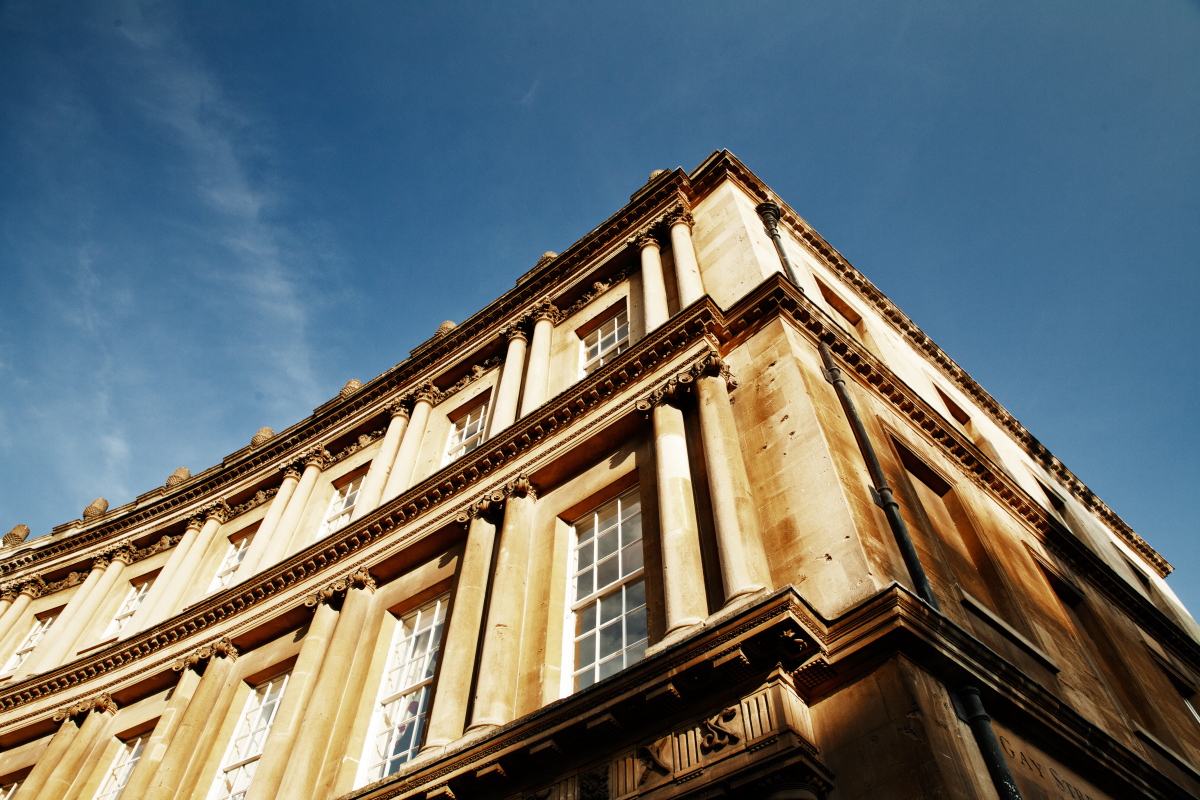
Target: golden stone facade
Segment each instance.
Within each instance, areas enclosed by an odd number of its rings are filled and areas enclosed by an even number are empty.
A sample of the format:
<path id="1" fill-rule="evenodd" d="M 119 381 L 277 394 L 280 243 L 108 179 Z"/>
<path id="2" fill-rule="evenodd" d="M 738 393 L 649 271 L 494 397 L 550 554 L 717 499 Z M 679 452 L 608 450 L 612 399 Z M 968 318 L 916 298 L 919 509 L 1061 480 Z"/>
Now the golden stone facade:
<path id="1" fill-rule="evenodd" d="M 0 549 L 0 800 L 459 798 L 614 800 L 675 797 L 859 800 L 870 798 L 1185 798 L 1200 792 L 1200 629 L 1164 584 L 1171 567 L 872 285 L 727 151 L 692 170 L 656 171 L 624 208 L 561 254 L 548 253 L 506 294 L 461 324 L 447 323 L 392 370 L 363 384 L 354 379 L 310 417 L 279 433 L 263 427 L 247 446 L 204 471 L 176 470 L 163 485 L 116 509 L 99 498 L 76 520 L 32 541 L 18 525 Z"/>

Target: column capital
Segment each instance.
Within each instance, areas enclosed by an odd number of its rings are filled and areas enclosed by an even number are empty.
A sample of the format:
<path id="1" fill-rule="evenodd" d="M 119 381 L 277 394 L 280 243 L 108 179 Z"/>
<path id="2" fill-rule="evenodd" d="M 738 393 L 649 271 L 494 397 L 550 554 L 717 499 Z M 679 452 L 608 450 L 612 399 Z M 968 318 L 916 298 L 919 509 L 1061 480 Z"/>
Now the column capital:
<path id="1" fill-rule="evenodd" d="M 778 223 L 781 217 L 781 209 L 779 205 L 772 201 L 766 201 L 756 206 L 756 211 L 759 215 L 769 233 L 773 234 L 777 232 Z"/>
<path id="2" fill-rule="evenodd" d="M 635 234 L 628 239 L 628 244 L 641 250 L 651 246 L 657 248 L 661 249 L 661 246 L 653 230 L 653 226 L 650 226 Z"/>
<path id="3" fill-rule="evenodd" d="M 24 593 L 35 599 L 49 592 L 49 588 L 45 581 L 41 575 L 33 575 L 18 582 L 12 585 L 19 587 L 17 594 Z"/>
<path id="4" fill-rule="evenodd" d="M 532 319 L 535 323 L 542 320 L 547 320 L 555 324 L 562 320 L 562 311 L 551 301 L 549 297 L 545 297 L 531 312 Z"/>
<path id="5" fill-rule="evenodd" d="M 0 600 L 14 601 L 21 590 L 21 586 L 16 583 L 11 583 L 0 586 Z"/>
<path id="6" fill-rule="evenodd" d="M 390 402 L 384 406 L 384 410 L 388 413 L 389 418 L 400 416 L 400 417 L 409 418 L 411 414 L 411 407 L 412 399 L 410 395 L 406 395 L 398 399 Z"/>
<path id="7" fill-rule="evenodd" d="M 711 352 L 693 366 L 692 371 L 697 378 L 704 377 L 719 377 L 724 379 L 728 389 L 732 390 L 738 386 L 738 382 L 728 365 L 716 352 Z"/>
<path id="8" fill-rule="evenodd" d="M 677 205 L 668 211 L 664 218 L 665 224 L 669 227 L 679 224 L 687 225 L 690 230 L 694 224 L 694 218 L 689 209 L 681 203 Z"/>
<path id="9" fill-rule="evenodd" d="M 414 403 L 425 402 L 431 405 L 436 405 L 444 399 L 444 393 L 436 387 L 430 382 L 426 382 L 411 393 Z"/>
<path id="10" fill-rule="evenodd" d="M 128 565 L 133 563 L 135 559 L 135 549 L 131 543 L 127 542 L 110 546 L 101 552 L 93 561 L 93 567 L 98 566 L 108 566 L 112 561 L 119 560 Z"/>
<path id="11" fill-rule="evenodd" d="M 200 513 L 204 516 L 205 520 L 214 519 L 221 523 L 228 521 L 233 515 L 233 510 L 229 505 L 226 500 L 222 498 L 207 505 L 202 508 Z"/>
<path id="12" fill-rule="evenodd" d="M 220 657 L 235 660 L 239 656 L 236 648 L 228 637 L 223 637 L 195 649 L 175 662 L 172 666 L 172 671 L 181 672 L 188 668 L 194 668 L 214 657 Z"/>
<path id="13" fill-rule="evenodd" d="M 538 495 L 537 488 L 525 474 L 520 474 L 504 485 L 502 490 L 506 497 L 529 497 L 536 500 Z"/>
<path id="14" fill-rule="evenodd" d="M 302 470 L 297 462 L 292 462 L 280 468 L 280 470 L 283 474 L 284 478 L 294 478 L 298 480 L 300 478 Z"/>
<path id="15" fill-rule="evenodd" d="M 315 466 L 322 470 L 328 464 L 331 459 L 331 455 L 323 445 L 315 445 L 301 453 L 297 460 L 298 463 L 302 463 L 306 467 L 311 466 Z"/>
<path id="16" fill-rule="evenodd" d="M 530 337 L 524 319 L 520 319 L 509 325 L 501 329 L 501 335 L 506 341 L 510 341 L 514 339 L 520 339 L 527 342 Z"/>
<path id="17" fill-rule="evenodd" d="M 690 391 L 695 381 L 695 377 L 689 368 L 669 377 L 666 381 L 651 391 L 635 404 L 636 411 L 647 417 L 652 413 L 654 408 L 663 404 L 678 406 L 684 395 Z"/>
<path id="18" fill-rule="evenodd" d="M 102 693 L 94 697 L 89 698 L 59 709 L 52 717 L 54 722 L 62 722 L 70 718 L 84 716 L 93 711 L 102 713 L 115 714 L 118 709 L 118 705 L 108 693 Z"/>
<path id="19" fill-rule="evenodd" d="M 349 591 L 356 588 L 363 589 L 373 593 L 377 584 L 366 568 L 360 568 L 354 572 L 337 579 L 307 596 L 304 602 L 307 607 L 314 607 L 321 603 L 328 603 L 343 596 Z"/>

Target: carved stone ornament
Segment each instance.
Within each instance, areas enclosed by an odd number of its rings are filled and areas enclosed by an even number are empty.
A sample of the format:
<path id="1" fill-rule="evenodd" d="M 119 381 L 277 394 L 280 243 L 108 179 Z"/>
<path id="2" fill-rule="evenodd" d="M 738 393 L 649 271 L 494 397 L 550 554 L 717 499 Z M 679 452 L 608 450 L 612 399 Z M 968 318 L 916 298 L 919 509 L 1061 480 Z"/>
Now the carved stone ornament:
<path id="1" fill-rule="evenodd" d="M 11 583 L 0 586 L 0 600 L 11 601 L 15 600 L 21 590 L 21 586 L 16 583 Z"/>
<path id="2" fill-rule="evenodd" d="M 3 538 L 3 546 L 14 546 L 23 543 L 27 538 L 30 532 L 30 528 L 26 525 L 22 524 L 18 524 L 11 529 Z"/>
<path id="3" fill-rule="evenodd" d="M 360 568 L 354 572 L 337 579 L 308 596 L 305 600 L 305 606 L 314 607 L 320 603 L 329 602 L 344 595 L 349 590 L 355 588 L 365 589 L 373 593 L 376 587 L 374 579 L 365 568 Z"/>
<path id="4" fill-rule="evenodd" d="M 101 713 L 115 714 L 118 709 L 116 702 L 105 692 L 94 697 L 86 699 L 61 709 L 54 714 L 52 719 L 56 722 L 61 722 L 69 718 L 81 716 L 93 711 Z"/>
<path id="5" fill-rule="evenodd" d="M 238 652 L 230 639 L 225 636 L 210 643 L 197 648 L 175 662 L 172 666 L 172 671 L 181 672 L 188 668 L 196 667 L 214 657 L 221 657 L 236 660 Z"/>
<path id="6" fill-rule="evenodd" d="M 629 238 L 628 243 L 632 246 L 640 250 L 652 246 L 657 248 L 661 246 L 657 238 L 650 227 Z"/>
<path id="7" fill-rule="evenodd" d="M 548 320 L 556 325 L 563 317 L 563 313 L 549 298 L 545 298 L 531 311 L 532 317 L 535 321 Z"/>
<path id="8" fill-rule="evenodd" d="M 131 564 L 135 561 L 135 549 L 131 543 L 126 542 L 113 545 L 104 549 L 95 559 L 94 563 L 98 563 L 103 559 L 107 564 L 114 560 L 122 560 L 126 565 Z"/>
<path id="9" fill-rule="evenodd" d="M 221 523 L 224 523 L 233 517 L 233 510 L 224 499 L 220 499 L 203 507 L 200 512 L 207 519 L 214 519 Z"/>
<path id="10" fill-rule="evenodd" d="M 444 394 L 431 383 L 427 382 L 415 390 L 412 394 L 415 402 L 427 402 L 432 405 L 437 405 L 444 398 Z"/>
<path id="11" fill-rule="evenodd" d="M 362 382 L 356 379 L 351 379 L 345 384 L 339 392 L 339 396 L 344 399 L 349 397 L 362 388 Z"/>
<path id="12" fill-rule="evenodd" d="M 28 594 L 33 598 L 37 598 L 49 592 L 49 587 L 40 575 L 35 575 L 20 581 L 20 593 Z"/>
<path id="13" fill-rule="evenodd" d="M 527 341 L 530 337 L 529 333 L 524 324 L 522 324 L 523 320 L 518 321 L 501 329 L 501 336 L 505 341 L 509 341 L 513 339 L 521 339 Z"/>
<path id="14" fill-rule="evenodd" d="M 301 477 L 301 471 L 300 466 L 296 463 L 290 463 L 280 468 L 280 470 L 283 474 L 285 478 L 293 478 L 297 480 Z"/>
<path id="15" fill-rule="evenodd" d="M 186 467 L 180 467 L 173 472 L 167 479 L 165 485 L 168 488 L 172 488 L 183 483 L 191 477 L 190 469 Z"/>
<path id="16" fill-rule="evenodd" d="M 83 520 L 90 520 L 103 516 L 107 511 L 109 506 L 108 501 L 104 498 L 97 498 L 83 510 Z"/>
<path id="17" fill-rule="evenodd" d="M 669 171 L 665 169 L 654 169 L 649 175 L 647 183 L 653 181 L 662 175 L 667 173 Z"/>
<path id="18" fill-rule="evenodd" d="M 264 426 L 260 428 L 252 438 L 250 443 L 254 448 L 264 444 L 275 436 L 275 433 L 272 428 Z"/>
<path id="19" fill-rule="evenodd" d="M 685 224 L 690 228 L 694 226 L 694 218 L 689 210 L 681 204 L 671 209 L 665 216 L 665 221 L 668 227 L 678 224 Z"/>
<path id="20" fill-rule="evenodd" d="M 724 379 L 729 390 L 736 389 L 738 383 L 727 363 L 714 352 L 710 352 L 703 360 L 697 363 L 693 369 L 696 377 L 709 376 L 717 376 Z"/>
<path id="21" fill-rule="evenodd" d="M 709 352 L 703 358 L 672 376 L 663 384 L 653 390 L 636 404 L 635 409 L 645 416 L 649 416 L 655 406 L 665 403 L 677 403 L 682 397 L 693 389 L 698 378 L 708 376 L 723 377 L 729 390 L 737 387 L 737 382 L 727 364 L 714 352 Z"/>
<path id="22" fill-rule="evenodd" d="M 537 494 L 537 489 L 525 474 L 521 474 L 502 486 L 489 492 L 456 515 L 456 521 L 463 524 L 478 516 L 488 516 L 495 517 L 501 513 L 508 498 L 513 497 L 530 497 L 536 500 Z"/>
<path id="23" fill-rule="evenodd" d="M 329 452 L 322 445 L 317 445 L 303 452 L 298 459 L 298 463 L 303 463 L 305 467 L 310 466 L 316 466 L 323 469 L 331 459 Z"/>
<path id="24" fill-rule="evenodd" d="M 402 417 L 407 418 L 411 415 L 412 397 L 407 395 L 399 399 L 391 402 L 384 406 L 384 411 L 391 417 Z"/>
<path id="25" fill-rule="evenodd" d="M 447 320 L 441 323 L 435 332 L 434 336 L 438 338 L 445 336 L 454 330 L 457 326 L 455 322 Z"/>
<path id="26" fill-rule="evenodd" d="M 701 723 L 704 734 L 700 744 L 700 750 L 705 753 L 717 751 L 728 745 L 739 742 L 739 733 L 727 725 L 737 717 L 737 709 L 732 707 L 724 709 L 718 714 L 708 718 Z"/>

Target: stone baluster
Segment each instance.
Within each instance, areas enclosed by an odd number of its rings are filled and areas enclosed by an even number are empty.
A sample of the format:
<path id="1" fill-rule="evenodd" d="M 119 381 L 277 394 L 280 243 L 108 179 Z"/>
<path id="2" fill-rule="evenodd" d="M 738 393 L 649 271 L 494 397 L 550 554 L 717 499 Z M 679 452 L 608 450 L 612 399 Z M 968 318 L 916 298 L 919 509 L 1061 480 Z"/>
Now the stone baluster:
<path id="1" fill-rule="evenodd" d="M 359 493 L 353 514 L 353 519 L 357 519 L 373 511 L 379 507 L 389 476 L 393 469 L 403 437 L 409 425 L 411 410 L 404 398 L 389 404 L 386 409 L 389 413 L 389 423 L 381 445 L 372 461 Z"/>
<path id="2" fill-rule="evenodd" d="M 532 544 L 532 512 L 537 492 L 525 476 L 519 476 L 503 488 L 506 499 L 497 560 L 488 607 L 471 728 L 475 729 L 506 724 L 514 718 L 521 636 L 523 627 L 529 555 Z"/>
<path id="3" fill-rule="evenodd" d="M 499 385 L 497 388 L 488 437 L 494 437 L 515 421 L 520 397 L 528 343 L 528 337 L 523 324 L 519 323 L 503 330 L 507 340 L 507 350 Z"/>
<path id="4" fill-rule="evenodd" d="M 277 797 L 293 749 L 300 734 L 307 707 L 315 688 L 339 618 L 341 593 L 333 590 L 324 590 L 307 598 L 306 603 L 315 607 L 314 615 L 305 633 L 303 642 L 256 770 L 246 800 L 271 800 Z"/>
<path id="5" fill-rule="evenodd" d="M 37 800 L 63 800 L 67 794 L 93 748 L 97 745 L 110 719 L 117 712 L 117 704 L 106 693 L 86 700 L 58 712 L 54 718 L 82 720 L 76 733 L 60 759 L 58 759 L 37 796 Z"/>
<path id="6" fill-rule="evenodd" d="M 178 661 L 172 667 L 175 671 L 202 670 L 195 692 L 183 713 L 177 728 L 143 795 L 141 800 L 173 800 L 176 792 L 185 782 L 189 766 L 194 762 L 203 763 L 213 743 L 203 740 L 203 733 L 210 719 L 217 715 L 223 716 L 232 698 L 226 690 L 238 652 L 229 640 L 223 638 L 199 648 Z"/>
<path id="7" fill-rule="evenodd" d="M 646 231 L 629 240 L 631 244 L 640 250 L 643 294 L 644 324 L 647 335 L 669 320 L 669 310 L 659 241 L 651 232 Z"/>
<path id="8" fill-rule="evenodd" d="M 443 393 L 428 382 L 413 393 L 413 408 L 410 421 L 404 433 L 400 447 L 383 493 L 383 502 L 387 502 L 396 497 L 412 485 L 413 475 L 429 420 L 432 408 L 443 399 Z"/>
<path id="9" fill-rule="evenodd" d="M 296 549 L 294 545 L 304 512 L 311 497 L 324 466 L 328 463 L 329 454 L 322 446 L 316 446 L 304 453 L 298 461 L 304 465 L 303 472 L 275 530 L 269 538 L 260 563 L 263 569 L 275 565 Z"/>
<path id="10" fill-rule="evenodd" d="M 153 622 L 166 619 L 177 613 L 188 598 L 188 593 L 204 560 L 204 556 L 213 542 L 220 527 L 228 518 L 231 511 L 230 507 L 222 500 L 204 507 L 198 513 L 188 524 L 190 530 L 196 527 L 197 520 L 203 519 L 195 538 L 184 555 L 187 559 L 170 578 L 169 583 L 158 600 L 159 606 L 153 613 Z"/>
<path id="11" fill-rule="evenodd" d="M 700 424 L 726 605 L 738 598 L 758 592 L 770 586 L 770 573 L 757 522 L 757 516 L 728 393 L 730 385 L 737 386 L 727 367 L 714 353 L 694 370 L 699 409 Z"/>
<path id="12" fill-rule="evenodd" d="M 141 798 L 147 790 L 156 771 L 163 760 L 180 725 L 182 718 L 195 694 L 201 677 L 194 669 L 183 669 L 170 697 L 166 707 L 156 723 L 142 754 L 122 793 L 124 797 Z"/>
<path id="13" fill-rule="evenodd" d="M 520 411 L 522 417 L 526 416 L 544 403 L 548 394 L 552 336 L 554 327 L 561 316 L 561 311 L 547 299 L 540 304 L 533 312 L 534 325 L 532 341 L 529 348 L 529 359 Z"/>
<path id="14" fill-rule="evenodd" d="M 368 613 L 375 582 L 366 570 L 361 569 L 351 575 L 336 581 L 317 595 L 315 602 L 345 592 L 341 611 L 319 670 L 311 696 L 305 706 L 300 729 L 304 734 L 296 738 L 276 796 L 300 800 L 306 800 L 314 796 L 328 744 L 334 732 L 334 726 L 343 704 L 355 702 L 361 691 L 361 686 L 350 692 L 347 685 L 358 644 Z"/>
<path id="15" fill-rule="evenodd" d="M 111 586 L 96 591 L 101 584 L 106 584 L 103 578 L 114 554 L 109 552 L 95 558 L 87 577 L 79 587 L 54 625 L 54 633 L 36 655 L 37 661 L 29 665 L 31 674 L 55 668 L 71 655 L 79 638 L 97 611 Z"/>
<path id="16" fill-rule="evenodd" d="M 656 465 L 667 631 L 668 635 L 701 623 L 708 615 L 697 518 L 683 414 L 676 403 L 691 381 L 690 373 L 670 378 L 668 383 L 637 404 L 637 408 L 652 419 Z"/>
<path id="17" fill-rule="evenodd" d="M 498 519 L 503 512 L 504 493 L 498 490 L 486 496 L 460 517 L 460 522 L 468 522 L 468 534 L 455 585 L 443 649 L 437 690 L 434 694 L 430 711 L 426 747 L 442 747 L 460 738 L 466 728 L 467 714 L 485 609 L 488 583 L 496 537 Z"/>
<path id="18" fill-rule="evenodd" d="M 301 471 L 297 464 L 290 464 L 282 468 L 283 476 L 279 490 L 273 498 L 257 530 L 244 559 L 239 566 L 238 572 L 245 576 L 252 575 L 264 561 L 264 555 L 270 549 L 280 522 L 293 495 L 300 481 Z"/>
<path id="19" fill-rule="evenodd" d="M 704 295 L 705 291 L 695 252 L 691 231 L 694 220 L 690 212 L 681 206 L 669 212 L 666 218 L 670 237 L 681 307 L 686 307 Z"/>

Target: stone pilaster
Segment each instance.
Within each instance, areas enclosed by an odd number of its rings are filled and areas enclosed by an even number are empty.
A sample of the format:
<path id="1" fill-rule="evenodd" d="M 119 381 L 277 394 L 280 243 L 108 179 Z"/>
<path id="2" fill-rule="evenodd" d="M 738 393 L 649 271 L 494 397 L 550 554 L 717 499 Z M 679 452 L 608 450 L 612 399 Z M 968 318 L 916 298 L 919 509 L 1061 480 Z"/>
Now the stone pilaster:
<path id="1" fill-rule="evenodd" d="M 404 435 L 408 427 L 411 413 L 411 404 L 404 399 L 392 402 L 388 405 L 389 421 L 387 429 L 379 449 L 372 461 L 359 493 L 352 518 L 357 519 L 373 511 L 379 506 L 386 485 L 393 468 Z"/>

